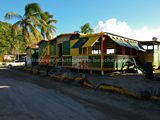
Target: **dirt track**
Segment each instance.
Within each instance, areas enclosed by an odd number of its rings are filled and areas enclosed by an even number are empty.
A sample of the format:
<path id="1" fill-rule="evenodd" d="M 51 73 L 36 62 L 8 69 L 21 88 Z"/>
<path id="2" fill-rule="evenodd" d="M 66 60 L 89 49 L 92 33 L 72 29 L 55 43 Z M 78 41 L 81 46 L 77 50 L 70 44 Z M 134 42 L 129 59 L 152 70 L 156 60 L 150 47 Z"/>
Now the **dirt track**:
<path id="1" fill-rule="evenodd" d="M 31 74 L 15 70 L 0 69 L 0 120 L 60 120 L 133 120 L 160 120 L 160 103 L 148 101 L 144 101 L 136 100 L 115 94 L 97 91 L 90 89 L 82 88 L 76 85 L 73 85 L 56 82 L 47 77 L 37 76 L 31 75 Z"/>

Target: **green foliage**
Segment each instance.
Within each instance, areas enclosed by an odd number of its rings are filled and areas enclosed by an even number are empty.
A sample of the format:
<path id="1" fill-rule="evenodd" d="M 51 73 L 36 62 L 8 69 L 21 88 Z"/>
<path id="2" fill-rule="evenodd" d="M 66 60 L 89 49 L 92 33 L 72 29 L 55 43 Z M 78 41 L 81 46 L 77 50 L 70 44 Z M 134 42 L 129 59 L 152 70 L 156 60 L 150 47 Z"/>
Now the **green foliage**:
<path id="1" fill-rule="evenodd" d="M 22 47 L 19 47 L 19 51 L 20 53 L 24 53 L 25 51 L 24 43 L 23 38 L 21 34 L 22 33 L 21 29 L 17 29 L 15 30 L 11 24 L 5 22 L 1 22 L 0 20 L 0 54 L 16 54 L 18 51 L 18 46 L 20 46 Z M 14 32 L 17 31 L 17 33 Z"/>
<path id="2" fill-rule="evenodd" d="M 52 38 L 54 35 L 54 33 L 56 30 L 55 26 L 53 24 L 57 23 L 57 20 L 53 19 L 53 15 L 49 14 L 51 13 L 46 12 L 42 12 L 41 15 L 41 19 L 42 17 L 40 26 L 41 30 L 41 33 L 44 39 L 52 39 Z"/>
<path id="3" fill-rule="evenodd" d="M 88 34 L 93 33 L 93 29 L 91 28 L 89 23 L 88 23 L 84 24 L 84 25 L 80 27 L 81 31 L 81 33 Z"/>
<path id="4" fill-rule="evenodd" d="M 56 23 L 57 21 L 53 19 L 53 15 L 49 14 L 49 12 L 42 12 L 44 11 L 40 8 L 39 4 L 35 3 L 30 3 L 25 6 L 25 12 L 23 16 L 18 14 L 19 13 L 11 12 L 6 13 L 5 18 L 6 19 L 8 20 L 14 18 L 18 18 L 18 21 L 12 25 L 16 28 L 21 28 L 22 30 L 22 35 L 24 40 L 26 44 L 26 46 L 30 45 L 35 44 L 41 40 L 42 39 L 51 39 L 51 36 L 53 36 L 55 31 L 55 26 L 54 28 L 53 23 Z"/>
<path id="5" fill-rule="evenodd" d="M 24 52 L 26 47 L 30 45 L 36 44 L 42 39 L 51 39 L 56 29 L 54 25 L 57 22 L 49 12 L 43 12 L 43 11 L 37 3 L 31 3 L 26 5 L 24 11 L 25 9 L 24 15 L 21 15 L 15 12 L 7 12 L 4 17 L 6 20 L 15 19 L 16 17 L 17 21 L 12 25 L 4 22 L 0 22 L 0 54 L 13 54 L 22 53 Z"/>

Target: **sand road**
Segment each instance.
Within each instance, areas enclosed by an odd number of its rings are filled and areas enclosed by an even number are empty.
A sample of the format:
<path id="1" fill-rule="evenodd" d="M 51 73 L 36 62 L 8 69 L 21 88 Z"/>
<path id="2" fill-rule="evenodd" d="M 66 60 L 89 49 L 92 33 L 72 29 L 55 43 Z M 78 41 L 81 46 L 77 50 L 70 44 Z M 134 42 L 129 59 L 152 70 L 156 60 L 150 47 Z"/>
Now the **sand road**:
<path id="1" fill-rule="evenodd" d="M 82 88 L 78 86 L 64 84 L 51 81 L 50 78 L 39 76 L 35 76 L 24 72 L 13 70 L 4 69 L 0 69 L 0 120 L 133 120 L 147 120 L 151 119 L 153 120 L 160 119 L 160 114 L 159 116 L 160 111 L 156 104 L 140 101 L 138 103 L 134 99 L 133 101 L 125 97 L 120 98 L 118 97 L 113 97 L 113 95 L 106 94 L 96 91 L 88 89 Z M 149 104 L 146 106 L 139 106 L 146 103 Z"/>

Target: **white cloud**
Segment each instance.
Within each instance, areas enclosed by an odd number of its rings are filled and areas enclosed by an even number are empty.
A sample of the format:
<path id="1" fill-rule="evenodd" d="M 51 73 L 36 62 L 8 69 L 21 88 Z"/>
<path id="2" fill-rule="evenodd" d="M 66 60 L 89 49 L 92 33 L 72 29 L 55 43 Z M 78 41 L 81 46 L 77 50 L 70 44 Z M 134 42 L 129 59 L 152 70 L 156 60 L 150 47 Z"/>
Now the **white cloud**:
<path id="1" fill-rule="evenodd" d="M 129 26 L 127 22 L 123 21 L 119 21 L 115 18 L 111 18 L 113 19 L 109 19 L 104 22 L 103 21 L 99 21 L 95 28 L 94 29 L 95 32 L 107 32 L 115 34 L 126 37 L 134 39 L 143 41 L 147 41 L 152 40 L 153 37 L 158 37 L 156 38 L 160 37 L 160 25 L 158 28 L 154 29 L 150 29 L 149 27 L 145 26 L 144 26 L 139 29 L 133 29 Z M 160 41 L 160 38 L 159 39 Z"/>

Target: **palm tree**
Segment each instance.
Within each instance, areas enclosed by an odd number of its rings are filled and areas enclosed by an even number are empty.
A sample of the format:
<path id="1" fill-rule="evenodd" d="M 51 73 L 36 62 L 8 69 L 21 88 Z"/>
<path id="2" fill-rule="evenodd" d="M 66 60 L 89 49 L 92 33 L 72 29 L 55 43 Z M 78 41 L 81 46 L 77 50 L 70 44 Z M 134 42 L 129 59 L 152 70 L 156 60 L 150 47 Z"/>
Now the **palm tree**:
<path id="1" fill-rule="evenodd" d="M 17 18 L 18 20 L 17 22 L 13 24 L 14 29 L 15 28 L 19 28 L 18 27 L 22 29 L 22 33 L 24 41 L 28 44 L 33 42 L 30 40 L 30 36 L 33 35 L 34 35 L 35 38 L 37 42 L 42 38 L 40 37 L 42 37 L 40 33 L 36 27 L 35 24 L 38 23 L 38 19 L 36 18 L 40 17 L 40 13 L 38 13 L 42 11 L 37 3 L 32 3 L 27 5 L 26 4 L 25 10 L 25 14 L 23 16 L 15 12 L 10 12 L 6 13 L 5 18 L 7 20 L 9 20 L 13 18 Z"/>
<path id="2" fill-rule="evenodd" d="M 53 19 L 53 15 L 52 15 L 47 12 L 43 12 L 42 14 L 41 12 L 41 16 L 42 20 L 41 18 L 39 26 L 40 27 L 42 36 L 43 36 L 43 39 L 52 39 L 54 35 L 55 30 L 56 32 L 56 27 L 52 24 L 57 23 L 57 20 Z"/>
<path id="3" fill-rule="evenodd" d="M 34 25 L 32 23 L 30 19 L 30 17 L 25 17 L 25 16 L 23 17 L 16 13 L 12 12 L 8 12 L 7 14 L 6 12 L 5 19 L 12 19 L 10 18 L 15 17 L 20 18 L 20 20 L 13 24 L 13 28 L 15 28 L 15 29 L 19 27 L 22 28 L 22 32 L 23 38 L 26 43 L 30 43 L 31 42 L 30 39 L 30 34 L 33 34 L 34 35 L 36 40 L 39 41 L 41 36 L 40 35 L 39 31 L 38 31 Z"/>
<path id="4" fill-rule="evenodd" d="M 32 14 L 37 13 L 42 13 L 43 12 L 39 5 L 40 4 L 34 3 L 29 3 L 31 4 L 27 4 L 25 7 L 25 12 L 24 16 L 32 16 Z M 40 17 L 40 14 L 37 14 L 38 17 Z"/>
<path id="5" fill-rule="evenodd" d="M 33 15 L 34 12 L 36 17 L 32 17 L 32 21 L 34 22 L 34 26 L 35 26 L 41 29 L 41 34 L 43 37 L 43 39 L 51 39 L 51 38 L 54 34 L 54 33 L 56 30 L 55 26 L 52 25 L 55 23 L 57 23 L 57 20 L 53 19 L 53 15 L 52 15 L 48 12 L 43 12 L 39 5 L 37 3 L 33 3 L 26 5 L 25 10 L 25 16 L 29 16 Z"/>
<path id="6" fill-rule="evenodd" d="M 33 39 L 33 35 L 38 43 L 42 38 L 45 39 L 51 39 L 51 36 L 53 36 L 56 29 L 53 25 L 53 23 L 56 23 L 57 21 L 53 19 L 53 15 L 51 15 L 47 12 L 43 12 L 39 5 L 36 3 L 30 3 L 25 6 L 25 12 L 23 16 L 22 16 L 19 14 L 14 12 L 10 12 L 6 13 L 5 18 L 7 20 L 14 18 L 18 18 L 20 20 L 13 24 L 14 29 L 15 28 L 18 27 L 22 28 L 22 33 L 24 41 L 26 41 L 26 43 L 30 43 L 32 44 L 34 43 L 32 37 Z"/>
<path id="7" fill-rule="evenodd" d="M 89 23 L 88 23 L 84 24 L 84 25 L 80 27 L 81 31 L 81 33 L 87 34 L 88 33 L 93 33 L 93 29 L 91 28 Z"/>

